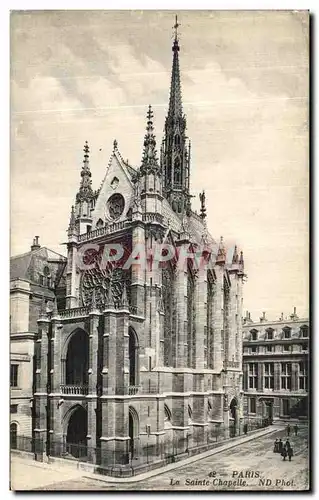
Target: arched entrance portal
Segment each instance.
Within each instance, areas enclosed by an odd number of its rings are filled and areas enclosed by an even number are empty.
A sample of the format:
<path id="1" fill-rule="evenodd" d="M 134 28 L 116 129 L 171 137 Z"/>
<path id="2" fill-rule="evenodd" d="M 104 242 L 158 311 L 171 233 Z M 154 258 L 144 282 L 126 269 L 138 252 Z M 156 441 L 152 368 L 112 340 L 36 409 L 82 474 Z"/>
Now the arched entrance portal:
<path id="1" fill-rule="evenodd" d="M 236 431 L 238 423 L 238 413 L 237 415 L 238 407 L 237 409 L 238 406 L 236 398 L 233 398 L 231 401 L 229 409 L 230 413 L 230 437 L 234 437 L 236 435 Z"/>
<path id="2" fill-rule="evenodd" d="M 133 407 L 129 407 L 129 428 L 130 448 L 131 458 L 134 458 L 136 455 L 137 449 L 136 442 L 136 438 L 137 440 L 139 434 L 138 423 L 138 416 L 134 408 Z"/>
<path id="3" fill-rule="evenodd" d="M 67 445 L 67 452 L 77 458 L 86 457 L 87 455 L 87 411 L 83 407 L 79 406 L 73 411 L 70 417 L 68 424 L 66 441 Z"/>
<path id="4" fill-rule="evenodd" d="M 65 383 L 68 385 L 88 385 L 88 368 L 89 346 L 89 342 L 88 335 L 84 331 L 79 329 L 73 335 L 68 345 L 66 360 L 66 379 Z"/>

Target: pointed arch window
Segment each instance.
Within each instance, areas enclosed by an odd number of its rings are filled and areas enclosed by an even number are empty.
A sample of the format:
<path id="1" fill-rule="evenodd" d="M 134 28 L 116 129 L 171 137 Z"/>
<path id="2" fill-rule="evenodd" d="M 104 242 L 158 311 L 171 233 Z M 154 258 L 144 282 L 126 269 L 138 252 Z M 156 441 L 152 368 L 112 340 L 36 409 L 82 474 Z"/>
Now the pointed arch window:
<path id="1" fill-rule="evenodd" d="M 207 330 L 206 328 L 207 334 L 207 368 L 214 368 L 214 349 L 213 326 L 213 304 L 214 288 L 214 284 L 213 279 L 211 273 L 208 273 L 207 280 L 207 297 L 206 316 Z"/>
<path id="2" fill-rule="evenodd" d="M 174 272 L 171 266 L 168 263 L 167 267 L 162 269 L 162 296 L 164 315 L 164 349 L 163 354 L 164 362 L 164 366 L 173 366 L 173 361 L 175 353 L 173 351 L 175 330 L 174 325 Z"/>
<path id="3" fill-rule="evenodd" d="M 182 181 L 181 168 L 181 163 L 179 158 L 176 158 L 174 162 L 174 185 L 177 186 L 181 186 Z"/>
<path id="4" fill-rule="evenodd" d="M 179 146 L 181 141 L 180 136 L 179 134 L 176 134 L 174 138 L 174 142 L 176 146 Z"/>
<path id="5" fill-rule="evenodd" d="M 195 280 L 190 269 L 188 269 L 187 288 L 187 366 L 195 369 L 196 355 L 196 350 L 195 346 L 196 336 L 196 319 L 195 296 Z"/>
<path id="6" fill-rule="evenodd" d="M 129 385 L 132 387 L 137 388 L 139 381 L 139 347 L 138 338 L 136 332 L 130 326 L 129 331 Z"/>

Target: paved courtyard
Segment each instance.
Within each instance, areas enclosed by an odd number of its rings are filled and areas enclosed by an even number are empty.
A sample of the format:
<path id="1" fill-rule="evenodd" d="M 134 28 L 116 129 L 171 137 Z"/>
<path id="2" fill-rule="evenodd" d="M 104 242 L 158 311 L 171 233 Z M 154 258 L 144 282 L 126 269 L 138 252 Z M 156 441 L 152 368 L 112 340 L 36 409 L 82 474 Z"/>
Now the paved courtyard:
<path id="1" fill-rule="evenodd" d="M 291 462 L 284 462 L 279 455 L 273 453 L 273 442 L 276 437 L 286 439 L 285 430 L 281 429 L 267 436 L 260 437 L 230 449 L 177 468 L 140 481 L 119 484 L 109 483 L 90 477 L 82 471 L 64 469 L 64 478 L 58 471 L 51 470 L 51 483 L 46 476 L 44 484 L 33 485 L 32 489 L 52 491 L 53 490 L 92 490 L 117 491 L 132 490 L 138 491 L 147 490 L 262 490 L 308 490 L 308 450 L 306 440 L 307 433 L 306 429 L 300 431 L 297 437 L 291 436 L 290 440 L 295 452 Z M 17 490 L 23 478 L 23 470 L 30 470 L 24 474 L 36 474 L 36 468 L 30 471 L 34 463 L 21 460 L 13 466 L 12 475 L 12 487 Z"/>

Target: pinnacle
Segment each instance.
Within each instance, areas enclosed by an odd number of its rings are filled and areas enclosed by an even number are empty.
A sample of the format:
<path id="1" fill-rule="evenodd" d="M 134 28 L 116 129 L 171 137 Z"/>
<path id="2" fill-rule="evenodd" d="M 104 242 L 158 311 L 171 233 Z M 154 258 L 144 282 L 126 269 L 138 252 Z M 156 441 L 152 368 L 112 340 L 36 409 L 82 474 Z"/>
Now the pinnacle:
<path id="1" fill-rule="evenodd" d="M 146 169 L 150 167 L 154 167 L 158 168 L 158 164 L 156 146 L 156 141 L 154 133 L 153 120 L 153 113 L 151 105 L 149 105 L 147 113 L 147 123 L 146 132 L 144 140 L 144 147 L 142 161 L 142 169 Z"/>

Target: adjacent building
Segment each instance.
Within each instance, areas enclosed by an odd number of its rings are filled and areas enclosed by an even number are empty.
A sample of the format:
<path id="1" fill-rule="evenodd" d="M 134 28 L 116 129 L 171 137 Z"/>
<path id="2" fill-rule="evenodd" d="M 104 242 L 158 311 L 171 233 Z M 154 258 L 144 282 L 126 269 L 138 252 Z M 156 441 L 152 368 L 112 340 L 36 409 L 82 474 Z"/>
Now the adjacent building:
<path id="1" fill-rule="evenodd" d="M 305 318 L 298 318 L 295 307 L 293 312 L 287 319 L 282 315 L 277 321 L 268 320 L 264 312 L 258 323 L 251 320 L 250 313 L 246 313 L 243 324 L 243 361 L 245 404 L 245 415 L 252 419 L 259 418 L 282 419 L 293 418 L 307 418 L 308 412 L 309 364 L 309 320 Z"/>
<path id="2" fill-rule="evenodd" d="M 66 258 L 46 248 L 40 246 L 38 237 L 35 237 L 29 252 L 13 257 L 10 262 L 10 387 L 11 391 L 10 402 L 10 411 L 11 419 L 10 423 L 11 443 L 12 447 L 16 446 L 19 436 L 31 438 L 33 431 L 32 417 L 33 413 L 34 365 L 34 349 L 35 341 L 38 331 L 38 325 L 37 321 L 42 307 L 50 311 L 57 296 L 62 307 L 65 294 L 63 288 L 63 273 L 65 268 Z"/>
<path id="3" fill-rule="evenodd" d="M 89 147 L 85 144 L 80 186 L 75 198 L 68 226 L 65 305 L 56 301 L 51 314 L 43 307 L 39 314 L 36 343 L 34 434 L 37 442 L 45 442 L 49 454 L 73 455 L 103 466 L 125 466 L 132 457 L 136 459 L 151 450 L 154 457 L 163 457 L 163 451 L 167 445 L 171 454 L 207 444 L 216 431 L 228 436 L 231 427 L 235 433 L 241 424 L 243 415 L 242 366 L 242 294 L 244 274 L 243 254 L 235 247 L 228 263 L 222 237 L 218 244 L 207 231 L 205 193 L 200 194 L 201 210 L 199 214 L 192 209 L 190 188 L 191 164 L 191 151 L 182 104 L 179 62 L 179 44 L 176 26 L 169 102 L 159 159 L 157 155 L 152 108 L 148 108 L 141 164 L 135 167 L 123 159 L 116 140 L 100 189 L 93 191 Z M 197 269 L 191 258 L 181 270 L 178 264 L 178 257 L 182 251 L 203 247 L 213 265 Z M 153 249 L 163 245 L 173 248 L 173 255 L 159 266 L 155 265 Z M 110 246 L 115 244 L 124 250 L 120 260 L 103 260 Z M 133 254 L 137 260 L 137 248 L 140 260 L 126 265 Z"/>

